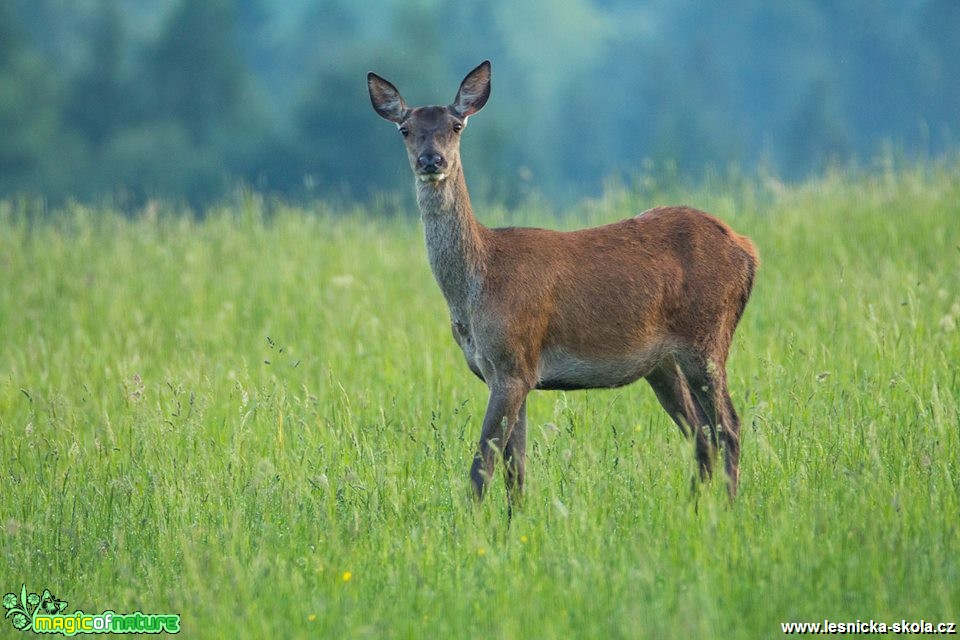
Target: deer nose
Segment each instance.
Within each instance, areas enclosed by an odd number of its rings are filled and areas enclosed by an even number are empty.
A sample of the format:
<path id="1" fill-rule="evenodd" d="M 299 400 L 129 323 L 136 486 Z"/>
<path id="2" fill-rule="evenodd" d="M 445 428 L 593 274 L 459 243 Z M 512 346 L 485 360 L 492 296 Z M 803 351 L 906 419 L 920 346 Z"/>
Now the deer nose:
<path id="1" fill-rule="evenodd" d="M 440 154 L 434 153 L 424 153 L 418 157 L 418 165 L 421 170 L 428 173 L 438 173 L 445 164 L 445 160 Z"/>

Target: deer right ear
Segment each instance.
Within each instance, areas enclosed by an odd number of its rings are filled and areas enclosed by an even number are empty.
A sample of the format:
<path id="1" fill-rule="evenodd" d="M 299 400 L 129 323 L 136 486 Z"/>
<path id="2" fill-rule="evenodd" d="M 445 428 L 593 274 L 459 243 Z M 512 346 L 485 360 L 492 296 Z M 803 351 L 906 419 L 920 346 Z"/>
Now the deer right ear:
<path id="1" fill-rule="evenodd" d="M 469 73 L 462 82 L 452 106 L 458 115 L 465 118 L 479 111 L 485 104 L 489 98 L 491 87 L 491 66 L 489 61 L 484 61 Z"/>
<path id="2" fill-rule="evenodd" d="M 373 107 L 378 114 L 385 119 L 398 124 L 405 119 L 408 109 L 397 88 L 391 83 L 370 71 L 367 77 L 369 94 Z"/>

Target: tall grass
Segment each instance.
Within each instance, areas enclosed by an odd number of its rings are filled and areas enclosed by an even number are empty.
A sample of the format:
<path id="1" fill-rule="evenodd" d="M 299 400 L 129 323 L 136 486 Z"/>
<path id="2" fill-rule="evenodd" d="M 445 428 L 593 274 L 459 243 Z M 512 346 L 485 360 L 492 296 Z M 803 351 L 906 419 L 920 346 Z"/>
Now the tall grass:
<path id="1" fill-rule="evenodd" d="M 248 194 L 200 219 L 152 210 L 133 217 L 77 206 L 42 216 L 15 202 L 0 203 L 0 592 L 48 588 L 69 603 L 68 611 L 177 612 L 189 637 L 275 635 L 279 637 L 775 637 L 786 620 L 960 620 L 960 177 L 950 166 L 828 176 L 802 185 L 720 180 L 693 191 L 617 187 L 557 219 L 545 208 L 479 211 L 484 222 L 574 227 L 620 219 L 656 204 L 681 201 L 710 210 L 756 241 L 764 261 L 729 363 L 730 385 L 743 420 L 742 494 L 732 507 L 716 481 L 694 502 L 689 491 L 694 455 L 643 383 L 612 391 L 534 393 L 531 397 L 527 502 L 508 525 L 501 482 L 481 507 L 471 503 L 467 474 L 486 399 L 485 387 L 468 372 L 450 335 L 444 302 L 429 272 L 416 217 L 389 220 L 288 207 Z"/>

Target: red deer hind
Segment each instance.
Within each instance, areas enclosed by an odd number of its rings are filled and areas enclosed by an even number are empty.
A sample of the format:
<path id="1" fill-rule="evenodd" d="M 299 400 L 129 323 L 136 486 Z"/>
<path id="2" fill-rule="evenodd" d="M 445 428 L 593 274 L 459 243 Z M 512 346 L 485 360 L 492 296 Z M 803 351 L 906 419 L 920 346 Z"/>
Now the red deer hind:
<path id="1" fill-rule="evenodd" d="M 368 74 L 369 95 L 376 113 L 398 126 L 414 175 L 430 266 L 449 307 L 453 335 L 471 370 L 489 386 L 490 395 L 470 476 L 476 496 L 481 499 L 494 471 L 496 455 L 502 454 L 510 503 L 522 494 L 525 474 L 526 398 L 532 389 L 616 388 L 645 377 L 662 405 L 685 436 L 694 438 L 701 479 L 709 478 L 719 445 L 723 446 L 729 495 L 735 497 L 739 481 L 740 422 L 728 392 L 725 366 L 734 332 L 748 300 L 759 261 L 754 244 L 711 215 L 687 207 L 658 207 L 617 223 L 570 232 L 531 228 L 486 228 L 474 217 L 462 167 L 459 139 L 469 120 L 489 99 L 491 84 L 491 65 L 486 60 L 464 77 L 452 105 L 409 108 L 394 85 L 372 72 Z"/>

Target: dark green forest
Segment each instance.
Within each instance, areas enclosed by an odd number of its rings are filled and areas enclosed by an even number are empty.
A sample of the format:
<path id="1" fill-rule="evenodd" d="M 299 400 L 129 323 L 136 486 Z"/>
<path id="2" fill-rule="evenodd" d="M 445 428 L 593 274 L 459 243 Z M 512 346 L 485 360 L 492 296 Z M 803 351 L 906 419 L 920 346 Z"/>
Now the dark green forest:
<path id="1" fill-rule="evenodd" d="M 342 0 L 0 0 L 0 196 L 41 196 L 52 201 L 108 199 L 132 206 L 157 196 L 203 205 L 242 185 L 287 198 L 363 198 L 410 189 L 402 147 L 392 128 L 373 114 L 366 94 L 365 73 L 372 69 L 396 83 L 411 104 L 450 102 L 463 75 L 484 58 L 494 62 L 493 98 L 465 136 L 464 149 L 470 186 L 487 198 L 510 202 L 534 192 L 573 198 L 597 192 L 611 176 L 630 181 L 652 168 L 694 178 L 710 171 L 766 172 L 786 180 L 802 179 L 832 166 L 868 167 L 884 154 L 919 159 L 956 153 L 960 121 L 960 3 L 953 0 L 745 0 L 734 2 L 591 0 L 492 0 L 486 3 L 395 0 L 367 4 Z"/>

